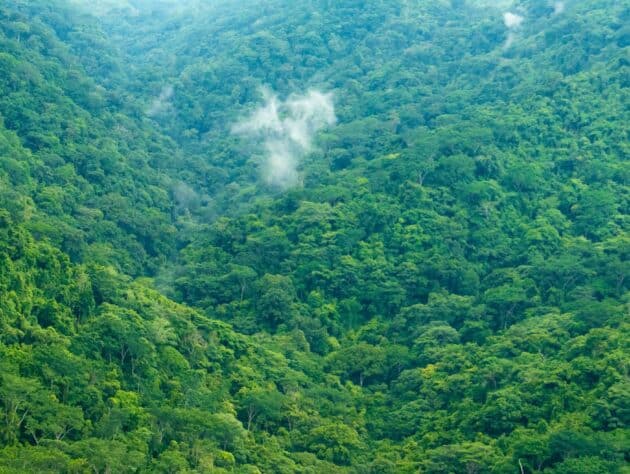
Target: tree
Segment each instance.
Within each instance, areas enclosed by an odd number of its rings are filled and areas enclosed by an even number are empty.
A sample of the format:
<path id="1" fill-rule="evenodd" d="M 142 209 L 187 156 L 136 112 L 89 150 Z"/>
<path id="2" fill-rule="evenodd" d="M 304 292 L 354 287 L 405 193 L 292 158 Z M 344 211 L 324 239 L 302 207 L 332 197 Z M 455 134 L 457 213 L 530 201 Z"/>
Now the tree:
<path id="1" fill-rule="evenodd" d="M 308 435 L 306 445 L 308 450 L 318 455 L 318 457 L 331 461 L 337 464 L 350 465 L 354 457 L 362 447 L 358 433 L 352 428 L 340 423 L 331 423 L 311 429 Z"/>
<path id="2" fill-rule="evenodd" d="M 386 360 L 386 354 L 383 348 L 362 342 L 344 348 L 330 355 L 328 359 L 331 367 L 335 372 L 351 380 L 362 387 L 366 381 L 377 380 L 383 377 L 387 371 Z"/>
<path id="3" fill-rule="evenodd" d="M 2 377 L 2 383 L 0 386 L 0 400 L 2 401 L 4 416 L 4 424 L 2 432 L 3 442 L 9 445 L 15 444 L 18 439 L 19 432 L 30 410 L 32 409 L 30 405 L 32 398 L 40 386 L 35 380 L 24 379 L 11 373 L 5 373 Z"/>
<path id="4" fill-rule="evenodd" d="M 265 274 L 257 283 L 257 296 L 255 302 L 255 306 L 261 321 L 265 323 L 270 329 L 275 329 L 282 323 L 288 322 L 292 317 L 292 306 L 295 299 L 295 290 L 292 282 L 290 278 L 285 276 Z"/>

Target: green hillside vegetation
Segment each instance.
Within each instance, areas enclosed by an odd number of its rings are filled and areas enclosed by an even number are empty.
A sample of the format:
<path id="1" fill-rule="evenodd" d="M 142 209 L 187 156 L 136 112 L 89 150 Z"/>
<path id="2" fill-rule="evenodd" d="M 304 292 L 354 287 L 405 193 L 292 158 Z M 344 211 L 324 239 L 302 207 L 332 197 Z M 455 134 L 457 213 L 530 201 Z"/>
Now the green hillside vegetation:
<path id="1" fill-rule="evenodd" d="M 624 0 L 486 2 L 470 0 L 265 0 L 194 2 L 149 1 L 7 0 L 0 10 L 0 473 L 401 473 L 628 474 L 630 455 L 630 330 L 629 139 L 630 5 Z M 332 94 L 337 122 L 316 131 L 313 145 L 295 163 L 299 180 L 280 187 L 265 179 L 265 145 L 234 129 L 265 103 L 264 88 L 285 102 L 311 90 Z M 511 27 L 502 15 L 508 11 L 521 18 Z"/>

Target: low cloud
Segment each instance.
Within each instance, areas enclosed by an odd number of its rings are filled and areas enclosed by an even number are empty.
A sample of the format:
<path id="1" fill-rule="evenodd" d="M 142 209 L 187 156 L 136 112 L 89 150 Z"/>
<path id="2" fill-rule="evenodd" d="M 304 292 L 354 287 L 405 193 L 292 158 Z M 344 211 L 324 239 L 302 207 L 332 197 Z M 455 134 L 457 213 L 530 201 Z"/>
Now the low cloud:
<path id="1" fill-rule="evenodd" d="M 518 30 L 524 21 L 524 17 L 520 15 L 510 12 L 504 12 L 503 17 L 504 25 L 509 29 L 506 41 L 504 45 L 504 49 L 509 49 L 515 41 L 516 35 L 516 30 Z"/>
<path id="2" fill-rule="evenodd" d="M 565 5 L 566 6 L 564 1 L 556 1 L 553 6 L 554 8 L 554 15 L 558 15 L 563 13 L 565 9 Z"/>
<path id="3" fill-rule="evenodd" d="M 504 25 L 509 29 L 516 29 L 521 26 L 524 19 L 523 17 L 517 14 L 510 12 L 505 12 L 503 15 Z"/>
<path id="4" fill-rule="evenodd" d="M 194 189 L 182 181 L 175 183 L 171 190 L 175 213 L 178 215 L 187 213 L 195 210 L 200 206 L 201 202 L 200 196 L 196 193 Z"/>
<path id="5" fill-rule="evenodd" d="M 172 106 L 170 99 L 172 98 L 174 91 L 173 87 L 170 85 L 166 85 L 168 86 L 163 87 L 158 98 L 154 99 L 147 111 L 147 115 L 153 117 L 161 114 L 169 110 Z"/>
<path id="6" fill-rule="evenodd" d="M 70 4 L 78 7 L 84 9 L 85 12 L 97 16 L 105 16 L 115 12 L 117 15 L 124 14 L 128 16 L 135 17 L 140 15 L 140 10 L 133 5 L 127 0 L 70 0 Z"/>
<path id="7" fill-rule="evenodd" d="M 290 96 L 284 101 L 280 100 L 277 95 L 268 90 L 264 90 L 264 104 L 257 109 L 247 118 L 233 126 L 231 132 L 252 138 L 262 145 L 266 158 L 263 170 L 264 177 L 267 182 L 278 187 L 285 188 L 295 185 L 299 180 L 297 168 L 302 157 L 312 149 L 312 144 L 315 134 L 324 127 L 333 125 L 336 121 L 332 95 L 315 90 L 311 90 L 302 95 L 296 94 Z"/>

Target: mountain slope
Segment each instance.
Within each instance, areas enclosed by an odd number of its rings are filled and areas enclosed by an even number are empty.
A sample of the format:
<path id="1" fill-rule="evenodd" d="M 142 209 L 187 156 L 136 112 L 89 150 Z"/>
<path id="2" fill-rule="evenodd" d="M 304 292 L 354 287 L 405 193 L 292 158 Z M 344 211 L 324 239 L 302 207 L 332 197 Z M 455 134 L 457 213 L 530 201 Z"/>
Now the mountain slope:
<path id="1" fill-rule="evenodd" d="M 97 2 L 91 11 L 80 3 L 14 1 L 0 7 L 0 325 L 0 399 L 5 421 L 1 431 L 0 472 L 471 472 L 624 473 L 628 456 L 628 122 L 628 5 L 614 0 L 512 3 L 395 1 L 221 2 Z M 280 160 L 291 179 L 274 181 L 268 171 Z M 336 120 L 321 117 L 334 108 Z"/>

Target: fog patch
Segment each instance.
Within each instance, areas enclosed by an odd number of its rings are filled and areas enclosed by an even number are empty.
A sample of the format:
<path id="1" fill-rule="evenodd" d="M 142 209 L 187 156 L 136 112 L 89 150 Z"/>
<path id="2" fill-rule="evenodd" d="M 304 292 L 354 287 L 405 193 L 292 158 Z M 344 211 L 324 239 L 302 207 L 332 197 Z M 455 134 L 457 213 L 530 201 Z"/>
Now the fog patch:
<path id="1" fill-rule="evenodd" d="M 154 99 L 147 111 L 147 116 L 154 117 L 160 115 L 172 108 L 170 100 L 173 96 L 174 90 L 171 84 L 163 87 L 158 97 Z"/>
<path id="2" fill-rule="evenodd" d="M 525 18 L 515 13 L 509 12 L 505 12 L 503 15 L 504 24 L 508 30 L 508 35 L 506 41 L 504 45 L 504 49 L 509 49 L 513 44 L 515 40 L 516 36 L 516 32 L 521 26 Z"/>
<path id="3" fill-rule="evenodd" d="M 184 182 L 177 182 L 171 189 L 174 206 L 174 210 L 177 215 L 189 213 L 195 210 L 200 206 L 201 200 L 199 196 L 194 189 Z"/>
<path id="4" fill-rule="evenodd" d="M 140 15 L 140 10 L 133 5 L 127 0 L 70 0 L 69 3 L 84 10 L 85 12 L 98 17 L 108 15 L 114 12 L 117 14 L 124 14 L 131 17 L 136 17 Z"/>
<path id="5" fill-rule="evenodd" d="M 509 29 L 516 29 L 521 26 L 524 19 L 523 17 L 517 14 L 509 12 L 505 12 L 503 15 L 504 25 Z"/>
<path id="6" fill-rule="evenodd" d="M 566 5 L 564 1 L 556 1 L 553 6 L 554 10 L 553 14 L 555 15 L 559 15 L 563 13 L 565 10 Z"/>
<path id="7" fill-rule="evenodd" d="M 314 90 L 310 90 L 303 94 L 293 94 L 283 101 L 275 94 L 268 90 L 263 90 L 264 104 L 256 109 L 252 114 L 232 127 L 232 133 L 248 137 L 260 145 L 265 155 L 265 162 L 263 166 L 263 177 L 267 183 L 284 189 L 296 185 L 299 181 L 298 168 L 301 158 L 312 149 L 312 144 L 316 133 L 323 128 L 336 124 L 336 119 L 332 94 Z"/>

